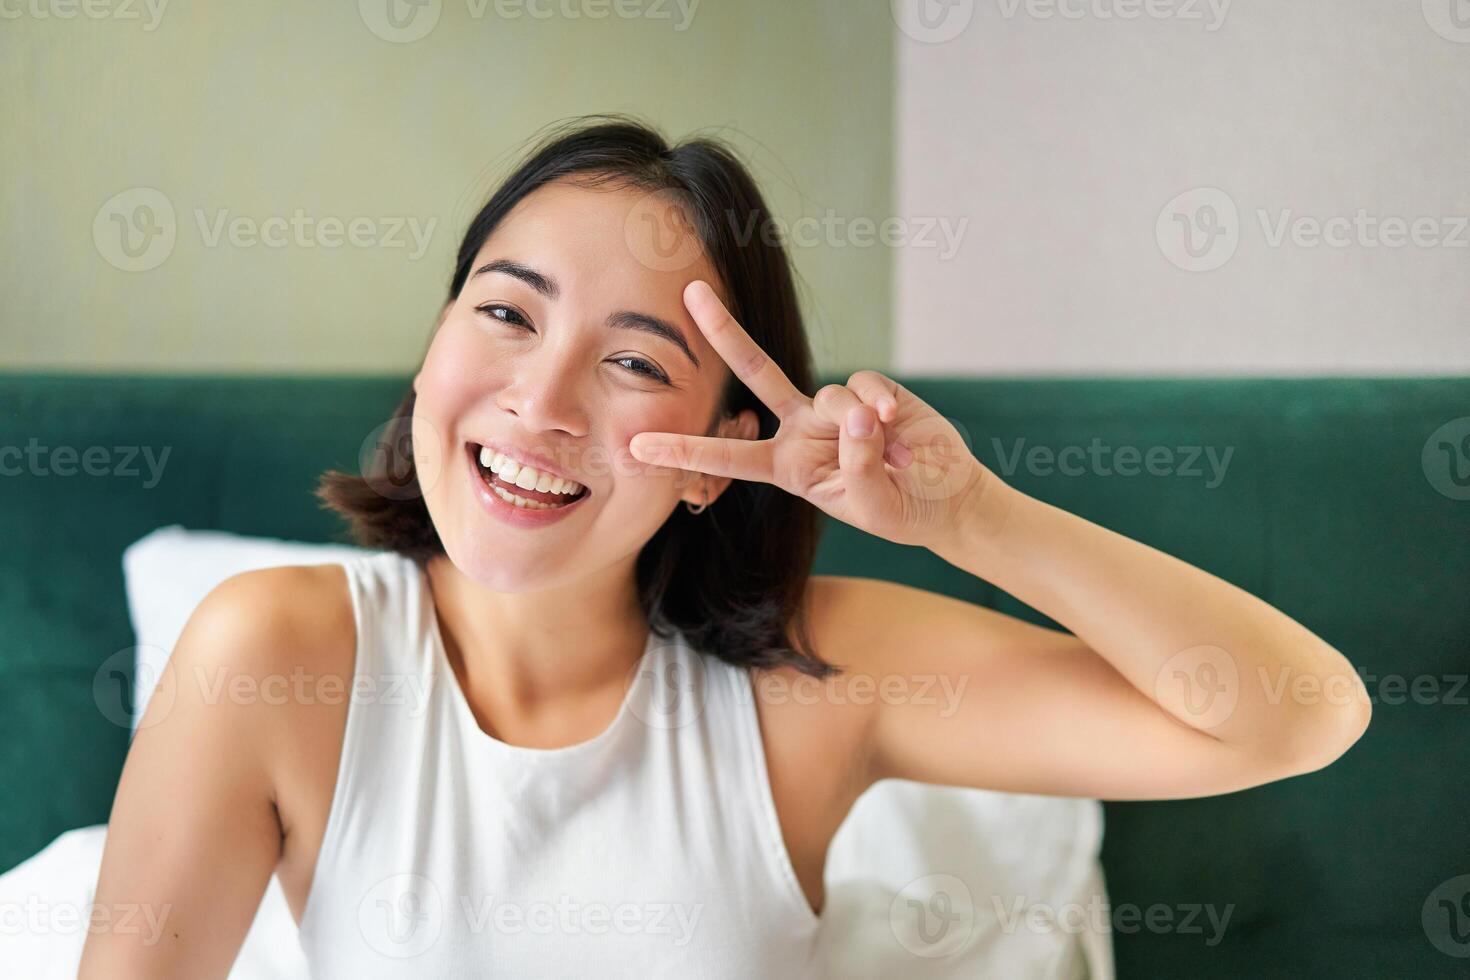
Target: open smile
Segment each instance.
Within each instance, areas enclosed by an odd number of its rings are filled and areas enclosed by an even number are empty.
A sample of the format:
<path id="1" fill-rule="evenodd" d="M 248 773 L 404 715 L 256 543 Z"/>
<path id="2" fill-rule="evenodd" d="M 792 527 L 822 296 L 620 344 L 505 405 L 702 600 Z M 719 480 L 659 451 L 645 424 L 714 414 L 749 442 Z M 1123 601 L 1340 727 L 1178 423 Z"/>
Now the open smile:
<path id="1" fill-rule="evenodd" d="M 559 517 L 591 494 L 587 486 L 521 463 L 492 448 L 471 442 L 465 445 L 467 457 L 482 489 L 481 500 L 502 517 L 514 517 L 514 523 L 524 524 L 533 516 L 538 519 L 530 523 L 543 523 L 543 518 Z"/>

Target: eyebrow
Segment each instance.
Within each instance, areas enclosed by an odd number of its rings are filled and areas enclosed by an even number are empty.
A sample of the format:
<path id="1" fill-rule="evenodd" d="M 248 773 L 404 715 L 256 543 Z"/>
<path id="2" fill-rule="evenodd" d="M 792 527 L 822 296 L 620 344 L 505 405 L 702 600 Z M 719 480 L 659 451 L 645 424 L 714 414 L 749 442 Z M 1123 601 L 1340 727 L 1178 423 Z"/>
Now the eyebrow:
<path id="1" fill-rule="evenodd" d="M 689 345 L 682 331 L 670 322 L 648 314 L 625 310 L 613 313 L 606 322 L 609 327 L 642 331 L 666 339 L 680 349 L 696 368 L 700 369 L 700 361 Z M 496 259 L 476 269 L 470 278 L 497 272 L 516 278 L 549 299 L 556 300 L 560 294 L 560 287 L 554 279 L 513 260 L 507 259 Z"/>
<path id="2" fill-rule="evenodd" d="M 694 365 L 696 369 L 700 368 L 699 360 L 687 343 L 683 334 L 675 325 L 656 317 L 633 311 L 620 311 L 611 315 L 607 322 L 610 327 L 637 330 L 663 337 L 678 347 Z"/>
<path id="3" fill-rule="evenodd" d="M 477 268 L 470 278 L 472 279 L 483 274 L 498 272 L 511 276 L 525 283 L 538 292 L 550 299 L 557 299 L 560 292 L 558 284 L 552 279 L 520 263 L 507 259 L 497 259 Z"/>

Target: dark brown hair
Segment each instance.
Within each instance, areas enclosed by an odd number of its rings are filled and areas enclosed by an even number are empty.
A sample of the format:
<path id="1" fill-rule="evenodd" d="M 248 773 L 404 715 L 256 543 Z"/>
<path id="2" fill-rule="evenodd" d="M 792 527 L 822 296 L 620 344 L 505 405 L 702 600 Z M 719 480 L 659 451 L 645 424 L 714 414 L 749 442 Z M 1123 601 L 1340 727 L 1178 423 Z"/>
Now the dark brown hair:
<path id="1" fill-rule="evenodd" d="M 470 223 L 459 249 L 448 293 L 451 302 L 458 296 L 485 241 L 517 203 L 540 187 L 560 179 L 670 193 L 685 209 L 730 301 L 730 311 L 800 391 L 813 394 L 813 369 L 787 254 L 775 235 L 749 233 L 749 229 L 775 229 L 767 207 L 747 169 L 725 145 L 704 137 L 671 146 L 652 127 L 620 115 L 578 119 L 548 134 L 506 179 Z M 819 678 L 838 671 L 814 652 L 804 620 L 803 600 L 819 537 L 821 514 L 812 504 L 769 484 L 736 480 L 700 515 L 678 507 L 641 550 L 635 565 L 641 607 L 659 637 L 681 630 L 693 647 L 733 664 L 766 668 L 787 665 Z M 415 393 L 410 387 L 377 443 L 378 451 L 362 476 L 336 471 L 322 473 L 316 493 L 326 506 L 349 519 L 351 538 L 364 547 L 395 551 L 422 563 L 444 551 L 417 484 L 411 434 Z M 778 419 L 731 373 L 714 418 L 752 408 L 759 420 L 758 438 L 770 438 Z"/>

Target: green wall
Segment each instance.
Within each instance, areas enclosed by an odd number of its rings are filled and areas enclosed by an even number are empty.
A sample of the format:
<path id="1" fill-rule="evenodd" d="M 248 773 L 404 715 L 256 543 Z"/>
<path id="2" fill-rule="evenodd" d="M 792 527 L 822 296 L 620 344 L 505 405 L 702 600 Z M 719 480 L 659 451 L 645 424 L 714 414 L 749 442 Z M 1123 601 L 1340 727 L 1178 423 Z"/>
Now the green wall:
<path id="1" fill-rule="evenodd" d="M 847 223 L 892 215 L 892 24 L 886 3 L 756 0 L 428 0 L 419 8 L 394 0 L 405 33 L 396 33 L 383 1 L 213 3 L 154 0 L 3 0 L 0 4 L 0 251 L 0 366 L 88 371 L 365 372 L 409 369 L 422 354 L 461 230 L 518 151 L 540 127 L 585 112 L 628 112 L 649 119 L 674 138 L 705 129 L 726 136 L 750 162 L 780 219 L 809 221 L 793 251 L 815 353 L 823 371 L 889 366 L 890 251 Z M 135 255 L 123 251 L 120 222 L 129 220 Z"/>

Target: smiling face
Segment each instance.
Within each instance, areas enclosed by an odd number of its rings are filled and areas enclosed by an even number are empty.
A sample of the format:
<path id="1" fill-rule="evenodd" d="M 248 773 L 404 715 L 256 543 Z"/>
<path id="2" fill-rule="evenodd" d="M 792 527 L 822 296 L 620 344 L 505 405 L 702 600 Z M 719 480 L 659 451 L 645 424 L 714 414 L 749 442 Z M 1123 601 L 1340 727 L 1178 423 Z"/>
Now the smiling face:
<path id="1" fill-rule="evenodd" d="M 427 508 L 450 560 L 466 575 L 496 592 L 523 592 L 564 585 L 620 562 L 630 563 L 681 500 L 714 499 L 728 482 L 643 464 L 628 453 L 629 439 L 640 431 L 708 433 L 729 372 L 684 307 L 682 296 L 686 284 L 700 278 L 721 289 L 720 280 L 687 225 L 674 228 L 666 201 L 634 188 L 590 187 L 560 180 L 533 191 L 518 203 L 483 244 L 461 293 L 448 305 L 417 376 L 413 432 L 416 457 L 433 456 L 434 466 L 419 465 Z M 757 417 L 747 409 L 739 419 L 721 419 L 715 435 L 755 438 Z M 505 497 L 549 503 L 550 507 L 518 507 Z M 504 465 L 506 457 L 535 468 L 536 474 Z M 584 491 L 553 480 L 558 475 L 582 485 Z"/>

